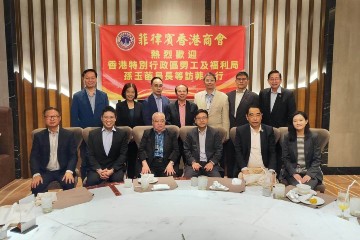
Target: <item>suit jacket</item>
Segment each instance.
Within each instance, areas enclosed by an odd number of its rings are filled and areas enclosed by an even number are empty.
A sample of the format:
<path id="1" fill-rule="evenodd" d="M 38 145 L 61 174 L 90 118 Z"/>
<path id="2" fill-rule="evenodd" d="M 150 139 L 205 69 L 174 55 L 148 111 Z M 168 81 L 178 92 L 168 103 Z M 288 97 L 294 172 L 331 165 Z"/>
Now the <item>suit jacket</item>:
<path id="1" fill-rule="evenodd" d="M 227 132 L 227 137 L 229 134 L 230 125 L 229 118 L 229 107 L 228 96 L 224 93 L 217 90 L 216 89 L 211 105 L 209 112 L 209 116 L 208 125 L 212 127 L 223 127 Z M 206 92 L 205 90 L 195 94 L 194 99 L 194 103 L 197 104 L 198 108 L 201 109 L 206 109 L 206 100 L 205 98 Z"/>
<path id="2" fill-rule="evenodd" d="M 249 123 L 248 122 L 246 118 L 246 114 L 249 106 L 254 105 L 258 105 L 259 103 L 259 97 L 257 94 L 246 89 L 240 102 L 240 103 L 237 108 L 236 114 L 236 118 L 234 117 L 235 111 L 235 106 L 236 90 L 227 93 L 228 97 L 229 105 L 229 110 L 230 128 L 242 125 Z"/>
<path id="3" fill-rule="evenodd" d="M 48 170 L 46 168 L 49 162 L 50 158 L 50 148 L 49 133 L 48 129 L 44 129 L 34 135 L 32 147 L 30 157 L 30 165 L 32 176 L 36 173 L 42 174 Z M 74 133 L 62 128 L 59 128 L 58 143 L 57 156 L 60 167 L 60 171 L 63 172 L 69 170 L 75 173 L 75 169 L 77 162 L 77 146 L 75 140 Z"/>
<path id="4" fill-rule="evenodd" d="M 270 100 L 271 88 L 266 88 L 268 89 L 261 90 L 259 94 L 259 104 L 263 114 L 262 123 L 275 127 L 286 127 L 293 122 L 291 118 L 296 109 L 295 97 L 292 91 L 287 89 L 281 88 L 281 94 L 278 94 L 272 110 L 270 113 Z"/>
<path id="5" fill-rule="evenodd" d="M 158 111 L 155 99 L 153 94 L 152 93 L 149 97 L 144 100 L 142 104 L 143 116 L 144 121 L 145 125 L 152 125 L 152 116 L 155 112 L 159 112 Z M 162 102 L 162 111 L 165 115 L 166 109 L 168 104 L 170 104 L 170 100 L 166 97 L 165 96 L 161 96 Z"/>
<path id="6" fill-rule="evenodd" d="M 134 118 L 130 119 L 129 109 L 126 100 L 125 101 L 119 102 L 116 105 L 116 111 L 117 115 L 116 126 L 128 126 L 132 128 L 136 126 L 142 126 L 144 125 L 142 113 L 142 104 L 138 102 L 134 102 Z"/>
<path id="7" fill-rule="evenodd" d="M 106 155 L 103 145 L 102 136 L 102 127 L 94 130 L 90 131 L 88 139 L 88 153 L 90 169 L 94 171 L 98 169 L 105 169 L 105 168 L 109 169 L 113 168 L 116 171 L 123 169 L 125 170 L 126 166 L 126 161 L 128 146 L 128 136 L 126 132 L 122 130 L 115 128 L 117 131 L 113 131 L 113 135 L 112 144 L 108 155 Z"/>
<path id="8" fill-rule="evenodd" d="M 152 162 L 154 158 L 155 146 L 155 132 L 153 128 L 145 130 L 142 138 L 140 144 L 138 153 L 140 162 L 144 160 L 146 160 L 150 168 Z M 172 160 L 176 165 L 179 157 L 179 151 L 177 133 L 173 132 L 166 129 L 165 128 L 164 133 L 163 159 L 168 162 Z"/>
<path id="9" fill-rule="evenodd" d="M 171 103 L 167 106 L 166 113 L 166 124 L 169 125 L 175 125 L 179 127 L 181 127 L 180 121 L 180 117 L 178 101 L 173 102 L 175 103 Z M 185 112 L 185 124 L 186 126 L 190 126 L 194 125 L 194 121 L 195 115 L 198 109 L 197 105 L 189 101 L 186 101 Z"/>
<path id="10" fill-rule="evenodd" d="M 249 124 L 246 124 L 238 127 L 237 126 L 235 140 L 234 146 L 235 144 L 236 159 L 239 170 L 240 170 L 248 165 L 251 147 L 251 130 Z M 261 146 L 261 151 L 264 167 L 271 169 L 276 170 L 276 161 L 275 142 L 275 138 L 273 128 L 264 124 L 261 124 L 262 131 L 260 132 Z"/>
<path id="11" fill-rule="evenodd" d="M 304 144 L 305 162 L 307 170 L 307 174 L 312 178 L 316 178 L 321 181 L 323 180 L 323 176 L 322 172 L 320 168 L 321 160 L 321 151 L 318 139 L 318 135 L 315 133 L 311 133 L 306 136 L 305 135 Z M 287 175 L 291 176 L 296 173 L 296 169 L 298 157 L 297 145 L 297 141 L 289 141 L 289 137 L 286 133 L 282 146 L 282 159 L 285 165 Z"/>
<path id="12" fill-rule="evenodd" d="M 207 125 L 205 144 L 205 148 L 206 156 L 209 163 L 210 159 L 214 164 L 219 164 L 222 157 L 222 153 L 223 147 L 221 139 L 217 130 Z M 200 164 L 200 154 L 199 133 L 198 128 L 194 128 L 188 133 L 184 142 L 184 152 L 187 164 L 191 166 L 194 161 Z"/>
<path id="13" fill-rule="evenodd" d="M 87 93 L 85 89 L 84 89 L 74 94 L 71 107 L 71 127 L 79 127 L 83 128 L 90 127 L 98 127 L 102 126 L 101 117 L 102 111 L 105 107 L 109 105 L 109 102 L 107 94 L 99 90 L 96 90 L 95 105 L 95 109 L 93 113 Z"/>

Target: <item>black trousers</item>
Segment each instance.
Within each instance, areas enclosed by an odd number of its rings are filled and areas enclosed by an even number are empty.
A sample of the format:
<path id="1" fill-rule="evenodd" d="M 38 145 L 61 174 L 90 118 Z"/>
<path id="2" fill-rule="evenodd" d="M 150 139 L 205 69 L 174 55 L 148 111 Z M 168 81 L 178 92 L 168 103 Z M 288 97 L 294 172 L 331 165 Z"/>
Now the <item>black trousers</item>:
<path id="1" fill-rule="evenodd" d="M 46 192 L 47 190 L 48 185 L 53 181 L 58 181 L 61 186 L 63 190 L 66 190 L 74 188 L 74 183 L 65 183 L 67 182 L 61 180 L 64 176 L 65 172 L 61 171 L 47 171 L 43 173 L 41 173 L 42 180 L 43 178 L 43 183 L 40 183 L 36 188 L 32 188 L 31 190 L 33 194 L 37 195 L 39 193 Z"/>

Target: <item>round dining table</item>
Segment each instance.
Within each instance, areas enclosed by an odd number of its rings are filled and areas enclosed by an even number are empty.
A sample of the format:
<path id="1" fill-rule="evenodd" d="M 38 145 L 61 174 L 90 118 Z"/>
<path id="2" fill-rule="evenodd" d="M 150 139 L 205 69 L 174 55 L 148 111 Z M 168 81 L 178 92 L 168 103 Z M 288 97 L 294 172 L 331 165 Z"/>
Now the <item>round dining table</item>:
<path id="1" fill-rule="evenodd" d="M 47 214 L 40 214 L 36 219 L 37 227 L 25 234 L 15 233 L 8 231 L 8 238 L 12 240 L 21 239 L 47 239 L 51 240 L 62 239 L 152 239 L 156 240 L 169 239 L 187 240 L 194 239 L 214 240 L 221 239 L 249 239 L 254 240 L 293 239 L 306 240 L 332 239 L 341 240 L 360 239 L 360 226 L 355 217 L 347 221 L 337 217 L 340 211 L 334 202 L 320 209 L 316 209 L 290 202 L 262 196 L 261 187 L 246 187 L 245 192 L 239 193 L 203 190 L 192 187 L 189 180 L 177 180 L 178 187 L 174 190 L 138 193 L 132 188 L 125 188 L 123 184 L 115 185 L 122 195 L 116 196 L 109 186 L 89 190 L 94 194 L 94 198 L 89 202 L 62 209 L 57 209 Z"/>

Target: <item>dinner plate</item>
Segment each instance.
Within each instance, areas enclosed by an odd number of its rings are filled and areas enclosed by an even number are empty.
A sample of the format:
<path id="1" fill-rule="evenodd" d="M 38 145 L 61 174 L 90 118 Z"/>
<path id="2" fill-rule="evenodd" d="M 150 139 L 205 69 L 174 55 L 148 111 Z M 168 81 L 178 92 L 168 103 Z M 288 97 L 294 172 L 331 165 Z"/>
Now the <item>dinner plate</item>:
<path id="1" fill-rule="evenodd" d="M 304 194 L 305 193 L 300 193 L 297 188 L 294 188 L 293 191 L 294 191 L 299 195 L 301 196 L 311 194 L 316 195 L 317 193 L 317 192 L 311 189 L 308 193 Z"/>
<path id="2" fill-rule="evenodd" d="M 154 179 L 149 182 L 150 184 L 154 184 L 154 183 L 158 182 L 158 178 L 152 178 Z M 138 183 L 141 183 L 141 178 L 138 178 Z"/>
<path id="3" fill-rule="evenodd" d="M 219 188 L 211 186 L 209 188 L 210 190 L 219 191 L 229 191 L 229 188 L 225 186 L 224 188 Z"/>
<path id="4" fill-rule="evenodd" d="M 314 198 L 318 201 L 317 202 L 316 204 L 312 204 L 307 200 L 308 196 L 304 195 L 305 196 L 300 196 L 299 198 L 300 202 L 305 203 L 303 204 L 313 205 L 317 205 L 315 206 L 321 205 L 325 203 L 324 199 L 323 199 L 319 197 L 315 196 L 311 197 Z"/>

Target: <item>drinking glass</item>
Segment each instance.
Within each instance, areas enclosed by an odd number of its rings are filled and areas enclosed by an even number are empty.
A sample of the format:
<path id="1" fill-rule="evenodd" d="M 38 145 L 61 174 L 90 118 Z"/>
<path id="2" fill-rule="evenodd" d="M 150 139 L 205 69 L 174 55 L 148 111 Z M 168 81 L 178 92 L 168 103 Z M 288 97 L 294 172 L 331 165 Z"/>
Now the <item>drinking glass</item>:
<path id="1" fill-rule="evenodd" d="M 341 215 L 340 213 L 339 217 L 344 219 L 348 219 L 348 218 L 344 216 L 344 211 L 349 208 L 349 196 L 346 196 L 346 192 L 342 191 L 339 191 L 337 199 L 337 203 L 340 210 L 341 210 Z"/>

